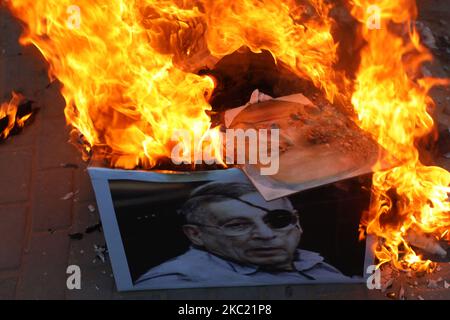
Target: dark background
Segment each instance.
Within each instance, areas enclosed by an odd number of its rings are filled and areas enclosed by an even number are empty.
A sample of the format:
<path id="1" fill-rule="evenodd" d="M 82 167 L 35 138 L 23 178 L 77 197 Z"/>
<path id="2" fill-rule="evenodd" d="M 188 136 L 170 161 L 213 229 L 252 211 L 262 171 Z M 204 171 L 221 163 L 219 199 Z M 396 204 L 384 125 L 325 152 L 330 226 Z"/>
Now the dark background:
<path id="1" fill-rule="evenodd" d="M 110 180 L 110 187 L 120 231 L 133 281 L 151 268 L 183 253 L 189 248 L 189 242 L 182 232 L 181 227 L 183 220 L 176 212 L 178 208 L 187 198 L 191 190 L 207 182 L 175 183 L 160 183 L 124 180 Z M 365 252 L 365 241 L 359 242 L 358 237 L 358 229 L 361 213 L 369 206 L 370 196 L 368 189 L 370 177 L 365 179 L 357 178 L 302 192 L 290 197 L 291 203 L 300 211 L 300 222 L 304 231 L 300 244 L 300 248 L 318 252 L 324 256 L 327 262 L 336 267 L 345 274 L 350 276 L 355 275 L 363 276 L 363 271 Z"/>

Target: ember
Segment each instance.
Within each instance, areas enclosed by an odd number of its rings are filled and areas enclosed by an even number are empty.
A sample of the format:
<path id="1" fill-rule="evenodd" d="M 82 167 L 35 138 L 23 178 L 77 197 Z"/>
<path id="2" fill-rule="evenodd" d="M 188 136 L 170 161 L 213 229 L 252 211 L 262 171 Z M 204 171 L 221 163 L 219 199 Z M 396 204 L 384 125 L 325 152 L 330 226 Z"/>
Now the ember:
<path id="1" fill-rule="evenodd" d="M 5 139 L 12 134 L 16 133 L 25 126 L 25 124 L 30 118 L 32 114 L 32 102 L 28 101 L 21 95 L 13 92 L 11 101 L 0 105 L 0 140 Z"/>

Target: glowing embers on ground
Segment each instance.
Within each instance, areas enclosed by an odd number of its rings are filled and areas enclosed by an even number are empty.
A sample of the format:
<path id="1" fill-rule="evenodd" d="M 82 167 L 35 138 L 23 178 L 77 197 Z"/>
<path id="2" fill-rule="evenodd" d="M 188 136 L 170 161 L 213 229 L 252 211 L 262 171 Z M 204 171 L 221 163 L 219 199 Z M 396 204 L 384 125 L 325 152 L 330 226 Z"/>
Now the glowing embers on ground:
<path id="1" fill-rule="evenodd" d="M 11 100 L 9 102 L 1 103 L 0 106 L 0 140 L 6 139 L 12 134 L 16 133 L 25 126 L 25 124 L 30 118 L 33 112 L 32 107 L 32 103 L 28 101 L 21 95 L 13 92 Z"/>

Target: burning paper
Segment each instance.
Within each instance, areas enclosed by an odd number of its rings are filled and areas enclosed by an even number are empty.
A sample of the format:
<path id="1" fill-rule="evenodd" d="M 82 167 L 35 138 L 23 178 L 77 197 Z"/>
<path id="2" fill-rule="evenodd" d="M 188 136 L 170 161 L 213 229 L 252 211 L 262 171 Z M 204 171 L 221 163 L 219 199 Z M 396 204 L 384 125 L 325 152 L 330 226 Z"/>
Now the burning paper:
<path id="1" fill-rule="evenodd" d="M 269 166 L 276 162 L 277 169 L 272 171 L 272 175 L 262 175 L 260 168 L 265 166 L 247 156 L 245 163 L 241 163 L 244 171 L 258 190 L 266 200 L 271 200 L 292 194 L 297 192 L 372 172 L 372 168 L 377 162 L 379 149 L 377 144 L 354 123 L 330 104 L 325 104 L 317 106 L 304 96 L 300 94 L 274 99 L 255 90 L 249 103 L 245 106 L 227 111 L 224 116 L 224 121 L 230 128 L 241 129 L 245 131 L 275 128 L 279 128 L 279 150 L 269 158 L 273 161 Z M 248 134 L 248 140 L 239 142 L 237 153 L 251 152 L 250 144 L 254 143 Z"/>

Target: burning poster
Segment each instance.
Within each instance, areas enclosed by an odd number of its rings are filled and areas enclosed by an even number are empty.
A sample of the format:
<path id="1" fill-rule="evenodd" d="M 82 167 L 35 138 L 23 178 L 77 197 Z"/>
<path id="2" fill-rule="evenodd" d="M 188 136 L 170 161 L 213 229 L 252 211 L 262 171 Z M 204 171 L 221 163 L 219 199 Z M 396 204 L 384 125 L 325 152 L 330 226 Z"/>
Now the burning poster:
<path id="1" fill-rule="evenodd" d="M 298 94 L 274 99 L 255 90 L 248 104 L 242 107 L 225 111 L 224 122 L 227 128 L 234 130 L 242 130 L 242 137 L 237 137 L 236 154 L 245 154 L 241 161 L 231 160 L 240 164 L 251 181 L 266 200 L 271 200 L 312 188 L 372 172 L 383 149 L 368 135 L 358 128 L 354 122 L 331 105 L 326 103 L 314 104 L 302 94 Z M 273 135 L 268 138 L 269 142 L 265 144 L 260 141 L 253 142 L 251 133 L 256 129 L 278 130 L 278 136 Z M 260 154 L 270 153 L 266 161 Z M 254 150 L 251 145 L 256 145 L 258 149 Z M 267 148 L 266 144 L 271 144 L 271 148 Z M 275 143 L 277 148 L 272 148 Z"/>
<path id="2" fill-rule="evenodd" d="M 102 215 L 105 234 L 110 245 L 109 249 L 118 286 L 121 290 L 200 287 L 247 286 L 285 284 L 351 283 L 364 282 L 366 267 L 373 264 L 373 257 L 369 249 L 371 243 L 358 240 L 358 228 L 362 210 L 368 206 L 370 195 L 357 180 L 348 182 L 345 187 L 331 185 L 315 191 L 268 202 L 259 194 L 242 172 L 236 169 L 213 172 L 200 172 L 189 174 L 172 174 L 137 172 L 133 173 L 92 168 L 90 170 Z M 113 206 L 113 214 L 104 210 Z M 350 197 L 348 190 L 353 190 Z"/>

